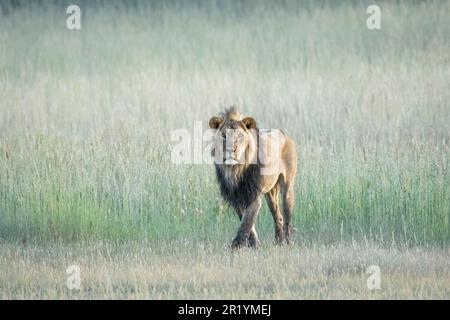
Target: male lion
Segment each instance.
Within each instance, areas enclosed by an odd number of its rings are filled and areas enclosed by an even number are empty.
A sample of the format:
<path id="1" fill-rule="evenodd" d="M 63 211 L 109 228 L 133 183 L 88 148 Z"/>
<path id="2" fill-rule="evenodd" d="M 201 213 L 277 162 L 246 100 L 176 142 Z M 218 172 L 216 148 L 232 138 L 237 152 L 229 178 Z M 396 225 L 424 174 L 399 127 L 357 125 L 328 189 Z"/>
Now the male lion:
<path id="1" fill-rule="evenodd" d="M 237 234 L 232 243 L 232 248 L 238 248 L 245 245 L 252 247 L 258 246 L 259 242 L 255 226 L 256 218 L 261 207 L 262 199 L 265 196 L 275 224 L 275 242 L 280 245 L 284 240 L 289 244 L 292 231 L 291 219 L 294 202 L 294 184 L 297 167 L 297 155 L 294 141 L 281 130 L 259 130 L 255 120 L 250 117 L 244 117 L 233 107 L 218 116 L 212 117 L 209 121 L 209 127 L 216 130 L 213 146 L 212 154 L 215 159 L 216 174 L 222 196 L 236 211 L 241 221 Z M 279 208 L 278 197 L 281 190 L 283 201 L 283 211 Z"/>

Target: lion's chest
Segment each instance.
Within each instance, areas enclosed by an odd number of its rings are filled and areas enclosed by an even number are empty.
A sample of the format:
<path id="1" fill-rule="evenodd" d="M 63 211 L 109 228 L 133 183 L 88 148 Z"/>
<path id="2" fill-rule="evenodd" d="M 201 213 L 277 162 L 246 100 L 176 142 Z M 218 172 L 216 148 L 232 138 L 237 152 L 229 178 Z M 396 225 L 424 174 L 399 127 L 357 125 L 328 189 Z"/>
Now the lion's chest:
<path id="1" fill-rule="evenodd" d="M 260 167 L 257 165 L 251 165 L 238 177 L 232 176 L 220 166 L 216 165 L 216 176 L 219 183 L 221 195 L 231 206 L 237 210 L 244 210 L 252 204 L 257 199 L 261 192 L 260 185 L 261 178 L 260 173 Z"/>

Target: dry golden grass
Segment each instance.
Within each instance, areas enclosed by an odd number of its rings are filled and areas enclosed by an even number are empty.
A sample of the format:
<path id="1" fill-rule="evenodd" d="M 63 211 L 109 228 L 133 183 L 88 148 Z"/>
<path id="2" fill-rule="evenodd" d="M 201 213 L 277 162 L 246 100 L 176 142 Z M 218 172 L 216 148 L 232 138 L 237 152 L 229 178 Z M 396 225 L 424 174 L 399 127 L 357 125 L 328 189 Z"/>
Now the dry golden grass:
<path id="1" fill-rule="evenodd" d="M 305 247 L 298 245 L 287 247 L 278 247 L 267 244 L 259 250 L 243 250 L 235 254 L 217 245 L 200 245 L 187 241 L 170 243 L 157 243 L 143 242 L 114 245 L 106 243 L 87 243 L 72 245 L 29 246 L 5 244 L 0 248 L 0 298 L 5 299 L 183 299 L 379 299 L 450 299 L 450 251 L 441 249 L 405 249 L 381 248 L 371 245 L 346 245 Z M 67 278 L 66 267 L 77 263 L 81 272 L 81 290 L 69 290 L 66 284 Z M 381 272 L 381 290 L 369 290 L 366 282 L 369 275 L 366 271 L 369 265 L 379 265 Z"/>

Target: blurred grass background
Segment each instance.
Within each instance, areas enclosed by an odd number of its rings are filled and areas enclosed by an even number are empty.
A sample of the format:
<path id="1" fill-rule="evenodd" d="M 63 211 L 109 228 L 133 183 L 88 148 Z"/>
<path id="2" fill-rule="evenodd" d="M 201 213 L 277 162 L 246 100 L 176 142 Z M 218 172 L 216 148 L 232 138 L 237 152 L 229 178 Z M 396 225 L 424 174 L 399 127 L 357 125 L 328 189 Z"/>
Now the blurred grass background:
<path id="1" fill-rule="evenodd" d="M 220 198 L 211 165 L 175 165 L 170 162 L 171 147 L 170 132 L 183 127 L 193 133 L 194 121 L 203 120 L 205 130 L 208 118 L 232 104 L 255 117 L 262 128 L 283 128 L 298 142 L 299 168 L 294 219 L 297 240 L 304 243 L 330 243 L 348 241 L 365 241 L 387 244 L 448 246 L 450 238 L 449 138 L 450 134 L 450 1 L 380 1 L 382 29 L 370 31 L 366 26 L 368 1 L 85 1 L 78 1 L 82 12 L 82 30 L 66 29 L 66 7 L 72 1 L 1 1 L 0 30 L 0 238 L 7 241 L 70 242 L 99 239 L 114 240 L 146 239 L 157 242 L 184 239 L 196 242 L 228 242 L 234 234 L 239 221 Z M 273 222 L 265 205 L 256 224 L 263 242 L 273 238 Z"/>

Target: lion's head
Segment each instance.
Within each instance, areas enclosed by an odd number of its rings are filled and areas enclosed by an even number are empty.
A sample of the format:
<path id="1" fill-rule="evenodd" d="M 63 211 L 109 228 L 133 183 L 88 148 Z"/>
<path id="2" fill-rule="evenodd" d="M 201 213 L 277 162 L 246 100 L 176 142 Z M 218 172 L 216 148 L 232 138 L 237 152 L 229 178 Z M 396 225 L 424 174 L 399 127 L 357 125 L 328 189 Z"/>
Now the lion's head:
<path id="1" fill-rule="evenodd" d="M 213 155 L 215 158 L 216 164 L 235 165 L 242 165 L 249 164 L 254 156 L 256 143 L 256 139 L 255 130 L 257 129 L 256 122 L 252 117 L 245 117 L 233 107 L 220 115 L 212 117 L 209 121 L 209 128 L 217 130 L 214 139 Z"/>

